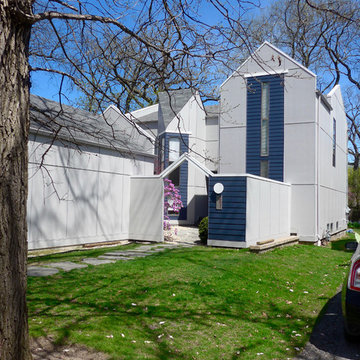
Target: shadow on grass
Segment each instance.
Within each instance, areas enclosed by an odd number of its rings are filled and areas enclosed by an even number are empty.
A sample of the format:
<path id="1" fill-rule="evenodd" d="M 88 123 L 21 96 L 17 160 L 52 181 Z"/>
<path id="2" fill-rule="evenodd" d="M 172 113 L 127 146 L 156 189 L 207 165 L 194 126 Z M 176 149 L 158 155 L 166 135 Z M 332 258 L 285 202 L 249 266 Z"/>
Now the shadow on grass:
<path id="1" fill-rule="evenodd" d="M 30 327 L 33 334 L 55 334 L 58 345 L 77 340 L 113 355 L 121 354 L 124 359 L 135 358 L 141 344 L 143 352 L 157 359 L 193 359 L 193 349 L 200 349 L 211 354 L 210 358 L 221 358 L 224 351 L 226 358 L 238 358 L 249 352 L 262 352 L 269 348 L 273 357 L 284 358 L 294 354 L 294 348 L 302 346 L 307 339 L 296 335 L 304 332 L 306 327 L 312 327 L 315 316 L 304 312 L 303 308 L 294 301 L 286 303 L 290 291 L 277 287 L 275 274 L 269 272 L 263 262 L 266 257 L 248 258 L 252 268 L 241 266 L 241 257 L 245 252 L 226 251 L 186 250 L 156 254 L 146 259 L 139 259 L 129 263 L 119 263 L 73 271 L 47 278 L 30 279 L 28 296 Z M 258 268 L 262 269 L 262 280 L 258 278 Z M 290 353 L 285 353 L 285 347 L 292 347 Z M 288 261 L 283 260 L 282 266 L 288 267 Z M 272 287 L 279 292 L 273 297 Z M 277 257 L 276 253 L 268 256 Z M 115 339 L 107 338 L 110 334 Z"/>

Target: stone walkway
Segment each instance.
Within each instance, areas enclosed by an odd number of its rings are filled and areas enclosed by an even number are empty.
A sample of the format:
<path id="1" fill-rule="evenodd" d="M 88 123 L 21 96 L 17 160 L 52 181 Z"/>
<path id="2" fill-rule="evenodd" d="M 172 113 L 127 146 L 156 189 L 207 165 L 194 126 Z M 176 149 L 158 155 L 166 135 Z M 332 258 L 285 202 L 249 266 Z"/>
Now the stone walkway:
<path id="1" fill-rule="evenodd" d="M 195 241 L 189 241 L 190 237 L 186 238 L 186 242 L 182 242 L 174 240 L 174 242 L 170 242 L 150 244 L 144 244 L 134 249 L 110 251 L 96 258 L 84 258 L 81 263 L 76 263 L 68 261 L 60 262 L 53 262 L 38 266 L 34 266 L 30 265 L 27 272 L 28 276 L 49 276 L 58 273 L 60 270 L 67 271 L 80 268 L 85 268 L 89 265 L 95 265 L 95 266 L 109 263 L 113 263 L 117 261 L 127 261 L 142 257 L 144 257 L 169 249 L 174 249 L 184 247 L 190 247 L 195 245 Z"/>
<path id="2" fill-rule="evenodd" d="M 177 242 L 188 244 L 195 244 L 199 242 L 200 241 L 199 236 L 199 231 L 198 227 L 192 226 L 172 226 L 172 229 L 177 232 L 177 236 L 173 235 L 172 238 L 172 242 L 178 243 Z"/>

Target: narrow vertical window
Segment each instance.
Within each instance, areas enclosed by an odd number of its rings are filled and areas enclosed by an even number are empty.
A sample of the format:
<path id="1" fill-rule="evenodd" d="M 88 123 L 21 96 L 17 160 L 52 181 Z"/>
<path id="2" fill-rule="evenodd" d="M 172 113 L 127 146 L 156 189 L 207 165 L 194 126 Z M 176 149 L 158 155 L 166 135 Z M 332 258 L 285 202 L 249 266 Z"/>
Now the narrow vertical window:
<path id="1" fill-rule="evenodd" d="M 165 167 L 165 148 L 164 137 L 162 137 L 160 141 L 159 157 L 160 163 L 160 171 L 161 173 L 164 169 Z"/>
<path id="2" fill-rule="evenodd" d="M 333 120 L 333 143 L 332 160 L 332 164 L 334 168 L 336 165 L 336 121 L 334 117 Z"/>
<path id="3" fill-rule="evenodd" d="M 176 161 L 180 156 L 180 139 L 178 138 L 170 138 L 169 143 L 169 161 L 170 163 Z"/>
<path id="4" fill-rule="evenodd" d="M 222 210 L 223 205 L 222 204 L 222 194 L 217 194 L 216 197 L 216 210 Z"/>
<path id="5" fill-rule="evenodd" d="M 268 178 L 269 176 L 269 168 L 268 164 L 269 166 L 268 160 L 261 160 L 260 163 L 260 176 L 263 177 Z"/>
<path id="6" fill-rule="evenodd" d="M 175 137 L 171 137 L 169 140 L 169 165 L 170 165 L 177 160 L 180 156 L 180 139 Z M 179 187 L 180 185 L 180 165 L 179 167 L 174 170 L 174 171 L 170 173 L 168 178 L 171 180 L 175 187 Z"/>
<path id="7" fill-rule="evenodd" d="M 261 156 L 268 156 L 269 154 L 269 98 L 269 92 L 270 90 L 269 83 L 262 83 L 261 86 Z"/>
<path id="8" fill-rule="evenodd" d="M 165 150 L 164 145 L 165 147 L 164 141 L 164 137 L 162 137 L 161 140 L 160 150 L 161 156 L 161 162 L 163 163 L 165 159 Z"/>

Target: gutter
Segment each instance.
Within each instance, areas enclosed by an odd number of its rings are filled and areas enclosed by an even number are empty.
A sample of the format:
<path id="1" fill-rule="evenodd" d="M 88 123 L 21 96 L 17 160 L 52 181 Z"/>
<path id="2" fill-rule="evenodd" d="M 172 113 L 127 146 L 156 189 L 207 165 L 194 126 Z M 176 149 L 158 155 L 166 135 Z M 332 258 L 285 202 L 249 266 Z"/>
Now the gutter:
<path id="1" fill-rule="evenodd" d="M 317 239 L 318 244 L 320 247 L 320 243 L 321 237 L 319 233 L 319 218 L 320 196 L 320 179 L 319 181 L 320 173 L 319 168 L 320 164 L 319 161 L 320 155 L 319 157 L 320 147 L 319 141 L 320 137 L 320 118 L 319 120 L 320 114 L 320 103 L 322 99 L 323 95 L 320 93 L 321 96 L 318 96 L 317 106 L 316 113 L 316 160 L 315 158 L 316 164 L 316 179 L 317 195 L 316 204 L 317 202 L 316 209 L 316 224 L 315 235 Z M 317 94 L 319 95 L 319 93 L 317 90 Z"/>

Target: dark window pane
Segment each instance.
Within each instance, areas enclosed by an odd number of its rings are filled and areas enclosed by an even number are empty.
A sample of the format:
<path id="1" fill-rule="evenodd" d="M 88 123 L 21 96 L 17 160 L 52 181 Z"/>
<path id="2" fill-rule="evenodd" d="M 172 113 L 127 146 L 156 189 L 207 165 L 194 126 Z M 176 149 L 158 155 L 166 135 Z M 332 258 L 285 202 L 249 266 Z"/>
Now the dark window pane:
<path id="1" fill-rule="evenodd" d="M 263 177 L 268 178 L 269 176 L 269 165 L 268 160 L 261 160 L 260 163 L 260 176 Z"/>
<path id="2" fill-rule="evenodd" d="M 171 180 L 174 185 L 174 186 L 178 187 L 180 184 L 180 166 L 178 167 L 168 175 L 168 179 Z"/>

